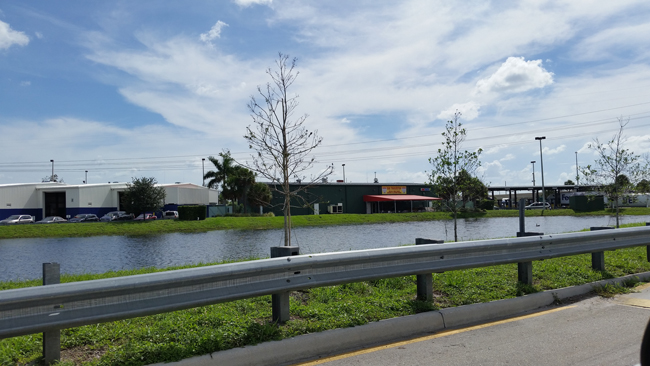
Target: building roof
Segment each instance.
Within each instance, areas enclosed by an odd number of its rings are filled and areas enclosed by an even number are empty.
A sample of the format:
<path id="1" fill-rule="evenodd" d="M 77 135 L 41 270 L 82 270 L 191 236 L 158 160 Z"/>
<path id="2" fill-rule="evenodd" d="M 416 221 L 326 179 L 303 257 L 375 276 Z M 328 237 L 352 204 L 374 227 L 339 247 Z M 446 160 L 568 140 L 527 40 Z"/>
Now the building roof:
<path id="1" fill-rule="evenodd" d="M 373 202 L 394 201 L 422 201 L 441 200 L 441 198 L 415 195 L 403 195 L 364 195 L 363 198 L 364 202 Z"/>

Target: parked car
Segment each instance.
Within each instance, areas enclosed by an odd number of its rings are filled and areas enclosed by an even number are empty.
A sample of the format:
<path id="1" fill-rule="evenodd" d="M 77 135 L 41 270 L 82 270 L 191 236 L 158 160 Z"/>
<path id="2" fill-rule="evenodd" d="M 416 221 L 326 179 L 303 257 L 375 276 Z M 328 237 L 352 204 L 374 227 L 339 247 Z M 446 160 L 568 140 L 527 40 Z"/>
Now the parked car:
<path id="1" fill-rule="evenodd" d="M 123 212 L 114 220 L 117 221 L 125 221 L 132 220 L 134 219 L 134 215 L 129 213 Z"/>
<path id="2" fill-rule="evenodd" d="M 64 223 L 69 221 L 59 216 L 48 216 L 41 220 L 36 222 L 38 224 L 43 224 L 60 223 Z"/>
<path id="3" fill-rule="evenodd" d="M 104 222 L 108 222 L 113 221 L 119 218 L 121 214 L 122 215 L 127 213 L 124 211 L 112 211 L 107 213 L 100 218 L 100 221 Z"/>
<path id="4" fill-rule="evenodd" d="M 544 209 L 544 205 L 547 210 L 553 209 L 552 208 L 550 204 L 551 203 L 546 202 L 546 203 L 539 202 L 535 202 L 531 204 L 526 206 L 525 207 L 526 210 L 535 209 Z"/>
<path id="5" fill-rule="evenodd" d="M 164 211 L 161 218 L 164 219 L 178 219 L 179 216 L 178 211 Z"/>
<path id="6" fill-rule="evenodd" d="M 67 222 L 73 223 L 84 222 L 98 222 L 99 218 L 94 214 L 79 214 L 77 215 L 76 215 Z"/>
<path id="7" fill-rule="evenodd" d="M 34 217 L 30 215 L 12 215 L 5 219 L 0 221 L 0 224 L 16 224 L 33 223 L 35 222 Z"/>
<path id="8" fill-rule="evenodd" d="M 151 220 L 156 220 L 157 218 L 157 216 L 151 213 L 147 213 L 145 214 L 141 214 L 134 219 L 134 220 L 138 221 Z"/>

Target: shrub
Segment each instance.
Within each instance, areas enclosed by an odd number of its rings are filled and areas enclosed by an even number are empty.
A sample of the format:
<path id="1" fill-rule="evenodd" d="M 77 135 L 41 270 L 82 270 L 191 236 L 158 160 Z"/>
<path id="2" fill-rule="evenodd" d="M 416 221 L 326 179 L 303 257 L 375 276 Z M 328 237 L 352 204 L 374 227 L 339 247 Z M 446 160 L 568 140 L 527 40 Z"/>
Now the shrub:
<path id="1" fill-rule="evenodd" d="M 197 218 L 200 220 L 206 220 L 206 210 L 207 212 L 206 206 L 200 205 L 194 205 L 192 206 L 179 206 L 178 209 L 179 216 L 178 220 L 196 220 Z"/>

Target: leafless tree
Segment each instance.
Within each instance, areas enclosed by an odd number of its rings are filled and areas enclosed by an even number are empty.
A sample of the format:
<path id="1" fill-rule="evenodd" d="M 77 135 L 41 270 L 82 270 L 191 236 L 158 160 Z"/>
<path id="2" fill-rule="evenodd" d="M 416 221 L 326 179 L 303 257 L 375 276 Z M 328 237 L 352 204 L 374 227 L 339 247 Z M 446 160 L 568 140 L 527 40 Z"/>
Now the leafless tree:
<path id="1" fill-rule="evenodd" d="M 252 96 L 248 106 L 254 124 L 248 126 L 245 137 L 255 154 L 251 155 L 252 161 L 248 166 L 262 176 L 277 184 L 271 188 L 284 196 L 283 210 L 284 216 L 284 246 L 291 246 L 291 208 L 292 198 L 296 201 L 304 198 L 299 194 L 312 184 L 319 181 L 332 173 L 332 167 L 328 166 L 318 174 L 307 181 L 303 174 L 314 166 L 315 159 L 310 153 L 323 142 L 316 130 L 310 131 L 304 125 L 307 118 L 306 114 L 296 117 L 294 115 L 299 104 L 297 94 L 290 95 L 289 90 L 300 73 L 295 70 L 296 59 L 280 53 L 274 69 L 269 68 L 266 72 L 272 80 L 263 87 L 257 86 L 258 96 Z M 303 183 L 292 187 L 289 182 L 292 178 Z"/>
<path id="2" fill-rule="evenodd" d="M 619 128 L 610 141 L 603 143 L 596 138 L 587 146 L 596 153 L 595 166 L 588 165 L 580 170 L 587 183 L 600 186 L 605 192 L 610 202 L 616 211 L 616 227 L 619 228 L 619 198 L 625 193 L 631 189 L 630 184 L 636 182 L 642 171 L 640 163 L 640 156 L 625 148 L 627 139 L 623 134 L 624 128 L 629 122 L 629 118 L 625 121 L 621 116 L 618 120 Z"/>

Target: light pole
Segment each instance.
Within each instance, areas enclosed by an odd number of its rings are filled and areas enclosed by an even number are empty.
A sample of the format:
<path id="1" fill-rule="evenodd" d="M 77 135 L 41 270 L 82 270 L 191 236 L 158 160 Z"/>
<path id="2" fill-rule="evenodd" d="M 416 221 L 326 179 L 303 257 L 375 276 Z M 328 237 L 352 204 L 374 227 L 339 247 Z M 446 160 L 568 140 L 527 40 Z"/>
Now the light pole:
<path id="1" fill-rule="evenodd" d="M 343 181 L 345 184 L 345 164 L 342 164 L 343 170 Z"/>
<path id="2" fill-rule="evenodd" d="M 544 176 L 543 171 L 543 167 L 542 146 L 542 140 L 547 139 L 545 138 L 547 137 L 544 136 L 540 137 L 535 137 L 535 140 L 539 140 L 540 144 L 540 162 L 541 170 L 542 184 L 542 188 L 543 202 L 542 200 L 543 206 L 543 210 L 545 210 L 546 206 L 545 207 L 546 202 L 545 193 Z"/>
<path id="3" fill-rule="evenodd" d="M 579 181 L 578 164 L 578 153 L 576 150 L 575 154 L 576 158 L 576 185 L 579 185 Z"/>
<path id="4" fill-rule="evenodd" d="M 85 179 L 84 183 L 87 184 L 88 184 L 87 175 L 88 171 L 86 169 L 85 171 Z"/>
<path id="5" fill-rule="evenodd" d="M 532 177 L 533 189 L 535 186 L 535 177 L 534 164 L 537 162 L 535 161 L 531 161 L 532 165 Z M 534 190 L 533 193 L 533 202 L 537 202 L 539 200 L 535 198 L 535 191 L 537 190 Z"/>
<path id="6" fill-rule="evenodd" d="M 52 159 L 50 160 L 52 167 L 52 171 L 50 179 L 51 182 L 54 181 L 54 160 Z"/>
<path id="7" fill-rule="evenodd" d="M 202 173 L 203 171 L 202 180 L 202 186 L 205 186 L 205 177 L 204 179 L 205 173 L 204 168 L 205 158 L 202 158 Z"/>

